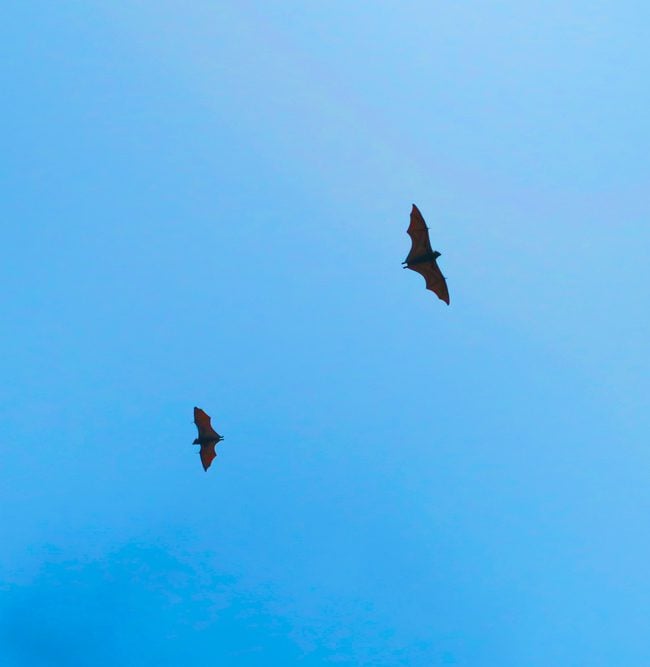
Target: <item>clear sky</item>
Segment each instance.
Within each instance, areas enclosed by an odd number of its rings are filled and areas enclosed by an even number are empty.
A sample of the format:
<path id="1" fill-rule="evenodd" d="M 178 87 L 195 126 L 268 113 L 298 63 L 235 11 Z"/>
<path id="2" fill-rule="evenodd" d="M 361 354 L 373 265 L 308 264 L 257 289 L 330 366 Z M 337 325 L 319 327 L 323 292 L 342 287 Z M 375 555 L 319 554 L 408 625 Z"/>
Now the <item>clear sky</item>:
<path id="1" fill-rule="evenodd" d="M 636 0 L 522 2 L 154 0 L 88 1 L 5 0 L 0 21 L 2 112 L 0 264 L 1 294 L 0 655 L 3 666 L 351 665 L 435 667 L 637 667 L 650 664 L 649 246 L 650 4 Z M 418 275 L 399 267 L 409 249 L 408 216 L 413 201 L 423 210 L 451 292 L 451 307 L 437 300 Z M 226 438 L 210 471 L 203 473 L 193 442 L 192 406 L 205 408 Z"/>

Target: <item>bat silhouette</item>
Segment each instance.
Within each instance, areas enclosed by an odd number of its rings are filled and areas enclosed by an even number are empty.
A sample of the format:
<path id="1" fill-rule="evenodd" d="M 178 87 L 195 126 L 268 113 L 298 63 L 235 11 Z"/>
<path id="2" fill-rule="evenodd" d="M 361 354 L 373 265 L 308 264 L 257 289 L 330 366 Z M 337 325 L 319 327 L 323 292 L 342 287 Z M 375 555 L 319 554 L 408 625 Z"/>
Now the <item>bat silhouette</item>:
<path id="1" fill-rule="evenodd" d="M 404 267 L 420 273 L 425 279 L 427 289 L 432 291 L 443 301 L 449 305 L 450 301 L 446 281 L 437 264 L 436 260 L 442 253 L 432 250 L 427 226 L 421 213 L 414 203 L 410 216 L 410 222 L 407 232 L 411 238 L 412 247 L 404 263 Z"/>
<path id="2" fill-rule="evenodd" d="M 200 408 L 194 406 L 194 421 L 198 430 L 198 436 L 192 443 L 200 445 L 200 456 L 203 467 L 206 472 L 209 467 L 216 456 L 216 444 L 224 438 L 213 429 L 211 423 L 211 418 Z"/>

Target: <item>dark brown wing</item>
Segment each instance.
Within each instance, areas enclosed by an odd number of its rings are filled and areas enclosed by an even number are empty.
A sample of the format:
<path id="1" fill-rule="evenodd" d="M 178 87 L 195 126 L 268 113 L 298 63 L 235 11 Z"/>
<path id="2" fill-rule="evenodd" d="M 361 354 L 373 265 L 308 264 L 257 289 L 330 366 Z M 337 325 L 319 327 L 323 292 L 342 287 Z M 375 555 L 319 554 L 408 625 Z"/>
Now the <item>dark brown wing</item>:
<path id="1" fill-rule="evenodd" d="M 415 259 L 433 252 L 431 245 L 427 226 L 421 213 L 414 203 L 412 209 L 410 216 L 410 223 L 407 232 L 411 238 L 412 246 L 410 251 L 405 261 L 406 263 L 410 263 Z"/>
<path id="2" fill-rule="evenodd" d="M 200 440 L 201 439 L 213 438 L 217 439 L 221 436 L 212 428 L 210 417 L 201 409 L 197 407 L 194 407 L 194 422 L 197 427 Z"/>
<path id="3" fill-rule="evenodd" d="M 425 279 L 427 289 L 432 291 L 442 300 L 449 305 L 450 301 L 446 281 L 435 260 L 418 264 L 406 267 L 421 274 Z"/>
<path id="4" fill-rule="evenodd" d="M 200 456 L 203 467 L 206 472 L 210 466 L 212 462 L 216 457 L 216 442 L 212 442 L 207 444 L 202 444 L 200 448 Z"/>

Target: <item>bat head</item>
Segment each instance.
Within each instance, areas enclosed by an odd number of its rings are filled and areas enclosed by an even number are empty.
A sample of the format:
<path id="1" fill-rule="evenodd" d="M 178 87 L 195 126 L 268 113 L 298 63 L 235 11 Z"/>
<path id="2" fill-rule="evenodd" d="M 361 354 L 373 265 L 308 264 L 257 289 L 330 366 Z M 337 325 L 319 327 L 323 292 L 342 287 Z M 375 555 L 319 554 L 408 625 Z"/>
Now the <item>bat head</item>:
<path id="1" fill-rule="evenodd" d="M 437 251 L 434 251 L 433 254 L 434 259 L 436 259 L 441 256 L 441 253 Z"/>

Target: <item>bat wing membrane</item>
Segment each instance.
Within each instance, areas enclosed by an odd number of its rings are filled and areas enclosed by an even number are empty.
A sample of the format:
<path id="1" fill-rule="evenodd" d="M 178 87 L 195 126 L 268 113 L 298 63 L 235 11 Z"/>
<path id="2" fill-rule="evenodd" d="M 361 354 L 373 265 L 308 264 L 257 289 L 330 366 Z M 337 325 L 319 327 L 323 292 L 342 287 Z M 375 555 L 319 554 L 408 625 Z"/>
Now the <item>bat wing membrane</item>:
<path id="1" fill-rule="evenodd" d="M 194 411 L 194 423 L 196 424 L 200 438 L 220 438 L 219 434 L 212 428 L 210 417 L 201 409 L 195 406 Z"/>
<path id="2" fill-rule="evenodd" d="M 213 442 L 207 444 L 201 445 L 200 452 L 200 456 L 203 467 L 206 472 L 210 466 L 212 462 L 216 457 L 216 444 Z"/>
<path id="3" fill-rule="evenodd" d="M 411 238 L 412 246 L 410 251 L 405 261 L 409 263 L 416 258 L 433 252 L 431 245 L 427 226 L 421 213 L 414 203 L 412 209 L 410 216 L 410 223 L 407 232 Z"/>
<path id="4" fill-rule="evenodd" d="M 443 301 L 449 305 L 450 302 L 448 288 L 444 277 L 435 261 L 419 264 L 407 267 L 421 274 L 425 280 L 427 289 L 432 291 Z"/>

